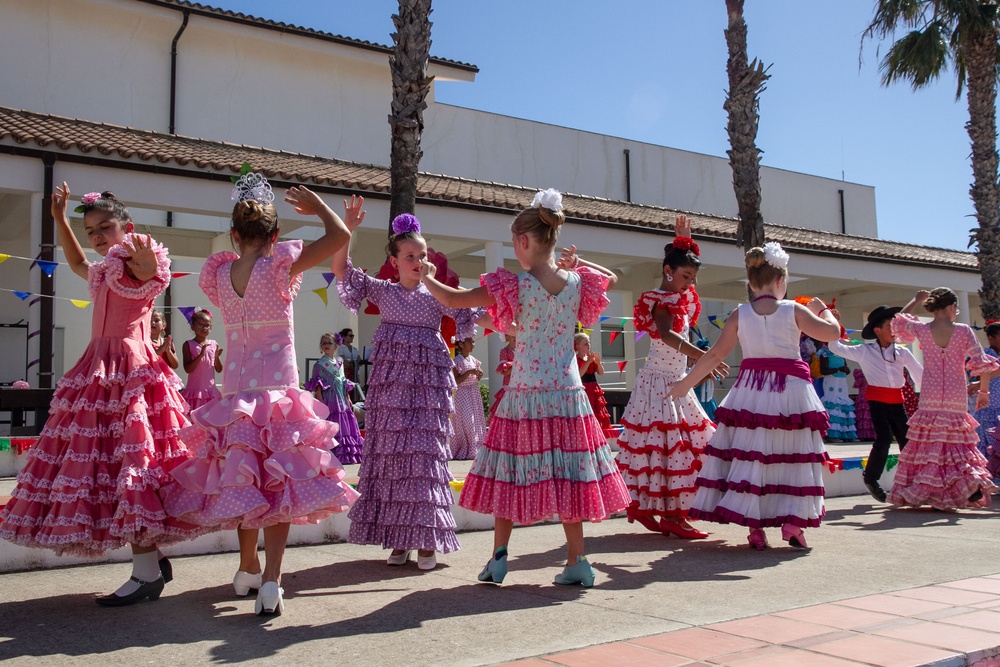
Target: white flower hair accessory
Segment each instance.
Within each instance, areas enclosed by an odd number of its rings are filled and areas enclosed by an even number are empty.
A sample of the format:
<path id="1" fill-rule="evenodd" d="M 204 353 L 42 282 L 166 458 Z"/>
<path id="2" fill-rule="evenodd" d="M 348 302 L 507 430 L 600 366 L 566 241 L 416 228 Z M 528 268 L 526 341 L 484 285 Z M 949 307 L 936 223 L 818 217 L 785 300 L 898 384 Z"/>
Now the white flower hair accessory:
<path id="1" fill-rule="evenodd" d="M 783 250 L 779 243 L 773 241 L 764 244 L 763 248 L 765 259 L 767 263 L 778 269 L 786 269 L 789 261 L 789 254 Z"/>
<path id="2" fill-rule="evenodd" d="M 557 212 L 562 211 L 563 207 L 561 193 L 553 188 L 550 188 L 543 191 L 540 191 L 535 194 L 531 204 L 531 208 L 537 208 L 542 207 Z"/>
<path id="3" fill-rule="evenodd" d="M 275 197 L 271 187 L 267 180 L 262 174 L 250 172 L 243 174 L 236 182 L 231 196 L 231 200 L 239 202 L 251 200 L 255 201 L 262 205 L 273 203 Z"/>

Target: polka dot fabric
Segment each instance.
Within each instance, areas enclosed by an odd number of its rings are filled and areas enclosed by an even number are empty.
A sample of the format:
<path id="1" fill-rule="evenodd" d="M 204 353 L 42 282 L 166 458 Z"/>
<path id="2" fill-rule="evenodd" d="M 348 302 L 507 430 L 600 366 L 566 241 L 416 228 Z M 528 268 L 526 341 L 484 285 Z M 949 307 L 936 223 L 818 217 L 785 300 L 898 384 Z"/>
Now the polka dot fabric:
<path id="1" fill-rule="evenodd" d="M 967 325 L 956 323 L 949 343 L 944 349 L 935 342 L 929 325 L 912 316 L 899 314 L 892 321 L 892 332 L 903 342 L 919 341 L 924 357 L 924 370 L 918 408 L 908 421 L 908 444 L 901 451 L 893 487 L 887 500 L 898 505 L 927 505 L 944 510 L 988 505 L 991 493 L 996 488 L 986 467 L 987 460 L 978 449 L 977 421 L 968 413 L 965 368 L 975 375 L 987 371 L 997 372 L 1000 362 L 984 353 L 975 335 Z M 983 491 L 981 500 L 971 503 L 967 499 L 979 489 Z"/>
<path id="2" fill-rule="evenodd" d="M 477 455 L 460 497 L 461 507 L 527 525 L 557 515 L 564 522 L 599 521 L 628 506 L 628 493 L 581 382 L 573 346 L 574 327 L 578 320 L 586 326 L 593 324 L 608 303 L 605 293 L 608 281 L 604 275 L 583 267 L 577 272 L 570 272 L 567 283 L 557 296 L 549 293 L 527 272 L 517 275 L 504 270 L 482 276 L 481 282 L 498 303 L 489 311 L 501 332 L 513 321 L 518 322 L 517 343 L 509 385 L 492 418 L 485 443 Z"/>
<path id="3" fill-rule="evenodd" d="M 343 466 L 330 452 L 336 445 L 337 424 L 326 420 L 328 409 L 308 392 L 300 389 L 293 344 L 293 302 L 302 276 L 290 277 L 289 268 L 302 251 L 302 241 L 276 243 L 273 255 L 256 261 L 243 298 L 233 290 L 230 272 L 235 253 L 213 254 L 203 267 L 200 282 L 203 291 L 222 312 L 229 361 L 223 370 L 223 395 L 191 413 L 192 426 L 182 432 L 182 439 L 197 452 L 196 457 L 171 472 L 175 480 L 165 491 L 165 505 L 170 514 L 204 526 L 261 528 L 282 523 L 316 523 L 333 514 L 348 509 L 358 495 L 344 480 Z"/>
<path id="4" fill-rule="evenodd" d="M 452 433 L 452 393 L 457 386 L 452 372 L 453 363 L 439 330 L 442 316 L 452 317 L 457 323 L 457 339 L 473 335 L 481 309 L 452 309 L 442 306 L 421 284 L 411 291 L 396 283 L 373 278 L 350 265 L 343 281 L 337 281 L 338 294 L 345 307 L 357 312 L 365 298 L 379 306 L 382 320 L 372 339 L 371 372 L 366 399 L 366 433 L 358 487 L 362 497 L 348 515 L 352 521 L 348 540 L 358 544 L 374 544 L 393 549 L 423 549 L 446 553 L 459 549 L 451 510 L 452 495 L 449 483 L 452 479 L 448 466 L 451 455 L 448 440 Z"/>

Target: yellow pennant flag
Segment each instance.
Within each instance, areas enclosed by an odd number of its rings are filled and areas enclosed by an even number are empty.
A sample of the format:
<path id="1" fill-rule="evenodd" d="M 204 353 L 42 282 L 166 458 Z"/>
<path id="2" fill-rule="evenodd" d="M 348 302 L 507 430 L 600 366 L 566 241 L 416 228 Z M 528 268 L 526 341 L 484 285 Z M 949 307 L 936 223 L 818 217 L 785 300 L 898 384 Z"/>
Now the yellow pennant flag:
<path id="1" fill-rule="evenodd" d="M 82 309 L 85 308 L 91 304 L 91 302 L 86 300 L 70 299 L 71 303 L 75 306 Z"/>
<path id="2" fill-rule="evenodd" d="M 327 292 L 328 288 L 324 287 L 325 288 L 318 288 L 311 291 L 316 294 L 321 298 L 325 306 L 328 306 L 328 299 Z"/>
<path id="3" fill-rule="evenodd" d="M 5 261 L 10 258 L 10 255 L 6 254 L 0 253 L 0 263 L 1 263 Z"/>

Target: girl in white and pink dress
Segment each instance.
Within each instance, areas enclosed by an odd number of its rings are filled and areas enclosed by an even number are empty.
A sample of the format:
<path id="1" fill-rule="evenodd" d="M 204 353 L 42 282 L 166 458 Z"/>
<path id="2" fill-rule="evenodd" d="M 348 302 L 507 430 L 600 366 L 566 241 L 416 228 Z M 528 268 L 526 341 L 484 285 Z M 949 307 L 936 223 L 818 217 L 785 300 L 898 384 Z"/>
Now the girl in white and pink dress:
<path id="1" fill-rule="evenodd" d="M 705 449 L 690 517 L 720 523 L 735 523 L 749 528 L 749 546 L 761 551 L 768 546 L 764 527 L 781 527 L 782 539 L 797 548 L 807 548 L 803 528 L 819 526 L 824 514 L 823 468 L 829 459 L 822 440 L 830 422 L 812 383 L 809 366 L 799 357 L 800 332 L 826 343 L 840 337 L 840 326 L 831 310 L 818 299 L 811 299 L 807 306 L 785 299 L 788 256 L 776 242 L 748 250 L 745 259 L 752 300 L 730 313 L 719 340 L 670 391 L 671 400 L 687 395 L 699 380 L 718 366 L 739 342 L 744 356 L 736 383 L 716 411 L 717 430 Z"/>
<path id="2" fill-rule="evenodd" d="M 299 241 L 278 242 L 278 220 L 269 183 L 261 175 L 250 173 L 240 178 L 233 193 L 232 238 L 241 253 L 223 252 L 210 256 L 201 271 L 199 284 L 211 302 L 221 310 L 230 357 L 223 371 L 223 395 L 192 413 L 193 424 L 181 436 L 197 453 L 196 457 L 171 472 L 177 482 L 166 489 L 165 504 L 169 513 L 197 524 L 238 530 L 241 564 L 232 583 L 238 596 L 257 588 L 255 614 L 281 614 L 284 606 L 280 583 L 282 558 L 291 524 L 316 523 L 348 508 L 358 495 L 344 480 L 342 464 L 329 452 L 335 445 L 336 424 L 326 420 L 328 409 L 307 390 L 300 389 L 294 345 L 292 304 L 301 286 L 302 272 L 327 259 L 350 239 L 350 229 L 310 189 L 291 187 L 285 198 L 302 215 L 316 215 L 324 222 L 325 234 L 306 247 Z M 353 197 L 345 206 L 349 221 L 363 218 L 362 199 Z M 262 572 L 257 552 L 258 532 L 263 527 L 266 562 Z"/>
<path id="3" fill-rule="evenodd" d="M 454 433 L 450 442 L 453 460 L 469 460 L 474 459 L 485 438 L 486 428 L 484 409 L 479 383 L 483 374 L 480 361 L 471 355 L 475 345 L 472 336 L 460 340 L 455 356 L 453 373 L 457 383 L 455 394 L 455 413 L 453 419 Z"/>
<path id="4" fill-rule="evenodd" d="M 958 314 L 957 296 L 949 288 L 939 287 L 929 292 L 921 290 L 892 321 L 892 332 L 900 342 L 908 343 L 918 339 L 923 352 L 924 370 L 918 407 L 908 421 L 908 443 L 899 454 L 899 464 L 888 500 L 893 504 L 914 506 L 925 505 L 941 510 L 989 506 L 991 493 L 996 489 L 985 458 L 978 448 L 978 423 L 968 412 L 965 369 L 981 380 L 976 402 L 977 409 L 989 404 L 989 381 L 1000 369 L 1000 361 L 985 354 L 976 336 L 968 325 L 954 322 Z M 923 323 L 911 314 L 919 302 L 935 317 L 931 323 Z"/>
<path id="5" fill-rule="evenodd" d="M 188 375 L 188 381 L 182 393 L 192 412 L 213 400 L 218 399 L 221 395 L 216 385 L 216 374 L 223 371 L 222 349 L 216 341 L 207 338 L 212 329 L 212 313 L 207 310 L 197 310 L 191 317 L 191 328 L 195 335 L 194 339 L 186 341 L 182 350 L 184 368 Z"/>
<path id="6" fill-rule="evenodd" d="M 511 227 L 515 255 L 526 272 L 516 275 L 503 269 L 481 276 L 482 287 L 466 291 L 452 289 L 435 280 L 429 267 L 424 282 L 435 297 L 450 307 L 487 305 L 497 330 L 506 331 L 516 323 L 518 333 L 511 382 L 492 420 L 487 437 L 466 479 L 459 504 L 467 509 L 495 516 L 493 556 L 477 579 L 500 584 L 507 573 L 507 546 L 515 523 L 530 524 L 559 515 L 567 538 L 567 565 L 554 581 L 558 584 L 592 586 L 596 576 L 584 553 L 583 520 L 600 521 L 628 506 L 628 494 L 600 426 L 594 415 L 579 376 L 572 339 L 577 321 L 586 326 L 595 323 L 609 302 L 604 292 L 617 281 L 612 271 L 578 259 L 574 248 L 564 251 L 557 264 L 554 252 L 559 228 L 565 220 L 560 193 L 552 189 L 537 193 L 531 207 L 518 214 Z"/>
<path id="7" fill-rule="evenodd" d="M 123 606 L 146 600 L 157 600 L 172 577 L 171 563 L 157 551 L 159 547 L 208 532 L 204 528 L 168 517 L 159 493 L 171 470 L 192 456 L 177 434 L 186 423 L 183 400 L 178 393 L 181 383 L 150 343 L 150 321 L 154 300 L 171 281 L 170 264 L 165 248 L 148 237 L 135 234 L 128 209 L 109 192 L 85 194 L 76 211 L 83 214 L 83 225 L 90 247 L 101 256 L 101 261 L 88 262 L 66 215 L 70 191 L 65 181 L 52 196 L 51 210 L 68 264 L 74 273 L 88 281 L 93 305 L 92 338 L 80 360 L 59 380 L 41 436 L 29 451 L 11 500 L 0 514 L 0 536 L 22 546 L 48 548 L 59 554 L 99 556 L 129 544 L 132 551 L 132 575 L 118 590 L 95 601 L 102 606 Z"/>

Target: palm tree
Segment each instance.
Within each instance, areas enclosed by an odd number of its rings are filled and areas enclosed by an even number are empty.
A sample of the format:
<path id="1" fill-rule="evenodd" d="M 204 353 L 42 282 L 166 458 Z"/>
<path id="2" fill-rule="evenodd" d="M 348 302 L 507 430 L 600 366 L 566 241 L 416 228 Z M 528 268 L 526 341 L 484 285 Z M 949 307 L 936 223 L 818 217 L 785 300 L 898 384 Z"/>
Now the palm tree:
<path id="1" fill-rule="evenodd" d="M 980 293 L 982 314 L 986 320 L 1000 317 L 1000 192 L 998 188 L 998 155 L 996 145 L 996 92 L 998 69 L 998 9 L 996 0 L 877 0 L 873 19 L 861 40 L 894 37 L 896 29 L 909 29 L 908 33 L 892 44 L 880 64 L 883 86 L 905 80 L 915 89 L 928 85 L 950 66 L 954 67 L 957 77 L 956 100 L 965 88 L 970 118 L 966 126 L 972 145 L 973 184 L 970 189 L 978 225 L 970 231 L 970 246 L 975 245 L 982 281 Z"/>
<path id="2" fill-rule="evenodd" d="M 427 106 L 426 99 L 433 77 L 427 75 L 427 71 L 431 41 L 430 37 L 431 25 L 429 18 L 431 11 L 431 0 L 399 0 L 399 12 L 392 17 L 396 32 L 392 34 L 394 53 L 389 57 L 392 80 L 392 93 L 391 112 L 388 118 L 391 129 L 390 175 L 391 181 L 390 223 L 400 213 L 415 213 L 417 178 L 422 151 L 420 145 L 423 128 L 423 112 Z"/>
<path id="3" fill-rule="evenodd" d="M 764 84 L 769 77 L 763 64 L 755 60 L 748 63 L 747 46 L 747 28 L 743 15 L 744 0 L 725 0 L 728 17 L 728 27 L 725 33 L 729 56 L 727 63 L 729 89 L 724 107 L 728 114 L 727 130 L 731 147 L 728 153 L 733 174 L 733 181 L 740 221 L 736 234 L 737 245 L 743 249 L 764 244 L 764 228 L 761 210 L 761 192 L 759 172 L 761 152 L 755 144 L 759 120 L 759 95 L 765 88 Z"/>

